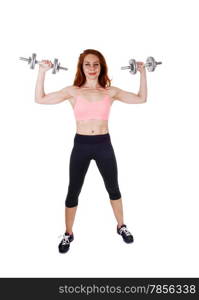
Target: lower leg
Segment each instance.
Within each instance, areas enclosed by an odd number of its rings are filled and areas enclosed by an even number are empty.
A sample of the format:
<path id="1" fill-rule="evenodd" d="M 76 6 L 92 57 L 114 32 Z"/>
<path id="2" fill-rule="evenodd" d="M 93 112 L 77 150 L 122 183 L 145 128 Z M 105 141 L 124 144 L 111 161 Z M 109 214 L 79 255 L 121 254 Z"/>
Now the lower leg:
<path id="1" fill-rule="evenodd" d="M 114 214 L 118 224 L 117 226 L 120 227 L 124 224 L 123 215 L 123 209 L 122 202 L 122 198 L 120 198 L 116 200 L 110 200 Z"/>
<path id="2" fill-rule="evenodd" d="M 73 207 L 65 207 L 65 218 L 66 232 L 69 232 L 67 233 L 72 234 L 72 229 L 74 221 L 77 208 L 77 206 Z"/>

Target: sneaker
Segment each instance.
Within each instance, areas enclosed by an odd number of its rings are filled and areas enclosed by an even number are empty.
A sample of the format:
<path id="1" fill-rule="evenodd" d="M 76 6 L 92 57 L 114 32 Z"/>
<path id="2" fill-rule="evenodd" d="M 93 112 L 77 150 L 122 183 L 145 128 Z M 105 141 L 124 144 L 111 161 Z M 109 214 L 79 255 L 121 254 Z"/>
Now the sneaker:
<path id="1" fill-rule="evenodd" d="M 132 235 L 127 228 L 127 227 L 124 223 L 119 229 L 117 225 L 117 233 L 122 236 L 123 240 L 127 243 L 132 243 L 134 240 Z"/>
<path id="2" fill-rule="evenodd" d="M 70 241 L 71 243 L 74 239 L 74 235 L 72 233 L 70 236 L 70 234 L 66 232 L 65 234 L 64 232 L 63 238 L 60 243 L 58 247 L 59 248 L 59 252 L 62 253 L 66 253 L 69 249 L 70 245 Z"/>

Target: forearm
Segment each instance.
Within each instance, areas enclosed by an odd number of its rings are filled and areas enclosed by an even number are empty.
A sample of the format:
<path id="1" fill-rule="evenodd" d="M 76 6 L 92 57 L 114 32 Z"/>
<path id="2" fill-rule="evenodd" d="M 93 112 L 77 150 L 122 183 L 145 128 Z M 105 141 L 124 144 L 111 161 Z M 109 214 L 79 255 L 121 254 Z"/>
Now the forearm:
<path id="1" fill-rule="evenodd" d="M 138 94 L 139 97 L 145 101 L 147 100 L 147 83 L 146 74 L 146 70 L 144 70 L 144 71 L 140 73 L 140 86 Z"/>
<path id="2" fill-rule="evenodd" d="M 39 98 L 40 99 L 45 96 L 44 87 L 45 72 L 39 71 L 38 73 L 37 82 L 36 80 L 35 95 L 35 100 L 36 102 Z"/>

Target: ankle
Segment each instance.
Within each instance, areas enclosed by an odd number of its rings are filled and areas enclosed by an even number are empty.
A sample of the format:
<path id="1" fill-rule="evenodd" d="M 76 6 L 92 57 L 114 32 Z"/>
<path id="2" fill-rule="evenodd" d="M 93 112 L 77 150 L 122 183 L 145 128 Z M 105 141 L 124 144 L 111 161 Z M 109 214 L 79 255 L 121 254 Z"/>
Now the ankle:
<path id="1" fill-rule="evenodd" d="M 73 235 L 72 234 L 74 233 L 71 231 L 67 231 L 66 229 L 65 234 Z"/>
<path id="2" fill-rule="evenodd" d="M 118 223 L 117 226 L 119 230 L 123 224 L 124 226 L 124 223 Z"/>

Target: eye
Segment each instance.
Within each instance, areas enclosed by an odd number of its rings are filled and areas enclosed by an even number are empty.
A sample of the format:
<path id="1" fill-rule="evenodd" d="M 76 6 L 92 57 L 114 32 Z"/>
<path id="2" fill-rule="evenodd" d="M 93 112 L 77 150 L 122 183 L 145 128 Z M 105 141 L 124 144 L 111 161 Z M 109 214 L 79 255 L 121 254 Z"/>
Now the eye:
<path id="1" fill-rule="evenodd" d="M 86 63 L 85 65 L 87 66 L 91 64 Z M 98 66 L 100 64 L 95 64 L 93 65 Z"/>

